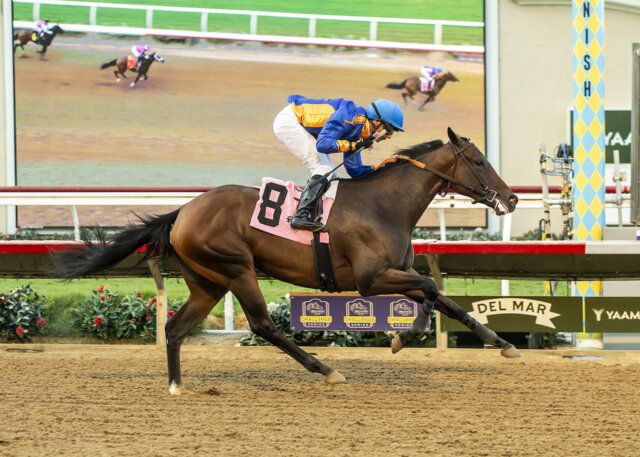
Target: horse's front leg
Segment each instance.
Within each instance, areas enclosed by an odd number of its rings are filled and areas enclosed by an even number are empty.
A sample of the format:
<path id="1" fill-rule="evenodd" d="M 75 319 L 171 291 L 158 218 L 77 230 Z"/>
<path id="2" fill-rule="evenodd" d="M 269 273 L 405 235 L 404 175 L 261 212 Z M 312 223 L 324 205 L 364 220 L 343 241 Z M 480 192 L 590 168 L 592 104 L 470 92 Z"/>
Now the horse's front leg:
<path id="1" fill-rule="evenodd" d="M 508 358 L 517 358 L 522 355 L 512 344 L 501 338 L 493 331 L 480 323 L 457 304 L 447 297 L 439 294 L 436 301 L 436 309 L 450 317 L 454 318 L 459 321 L 467 327 L 486 344 L 501 348 L 501 355 Z"/>
<path id="2" fill-rule="evenodd" d="M 137 77 L 135 79 L 130 85 L 131 88 L 133 88 L 140 78 L 141 75 L 138 73 Z"/>
<path id="3" fill-rule="evenodd" d="M 435 100 L 435 98 L 431 93 L 425 100 L 420 107 L 419 109 L 421 112 L 426 104 Z"/>

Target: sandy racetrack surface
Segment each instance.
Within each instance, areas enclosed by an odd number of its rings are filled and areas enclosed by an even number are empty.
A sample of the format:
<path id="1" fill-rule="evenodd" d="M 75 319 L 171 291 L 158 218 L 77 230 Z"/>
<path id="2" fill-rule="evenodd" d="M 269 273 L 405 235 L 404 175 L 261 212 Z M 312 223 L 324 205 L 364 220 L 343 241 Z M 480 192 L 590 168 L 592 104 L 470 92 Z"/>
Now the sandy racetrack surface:
<path id="1" fill-rule="evenodd" d="M 587 354 L 602 356 L 601 360 L 574 360 L 562 356 L 578 352 L 546 351 L 525 351 L 522 359 L 506 360 L 493 350 L 438 350 L 407 349 L 393 356 L 388 349 L 334 348 L 308 348 L 347 377 L 347 385 L 327 386 L 274 347 L 182 347 L 183 382 L 194 393 L 180 397 L 168 396 L 164 350 L 151 346 L 45 345 L 5 345 L 0 348 L 0 456 L 38 455 L 181 456 L 189 455 L 328 456 L 603 456 L 640 456 L 637 379 L 640 372 L 640 354 L 612 351 Z"/>

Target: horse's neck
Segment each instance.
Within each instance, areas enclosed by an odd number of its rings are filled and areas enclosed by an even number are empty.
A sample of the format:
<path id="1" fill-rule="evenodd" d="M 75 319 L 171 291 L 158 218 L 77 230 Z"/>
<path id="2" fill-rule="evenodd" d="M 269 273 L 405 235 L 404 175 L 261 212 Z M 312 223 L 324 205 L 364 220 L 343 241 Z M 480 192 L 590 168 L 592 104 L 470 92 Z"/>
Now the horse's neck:
<path id="1" fill-rule="evenodd" d="M 398 168 L 372 178 L 370 188 L 367 194 L 368 200 L 374 203 L 382 209 L 388 220 L 392 220 L 397 222 L 404 221 L 408 228 L 413 228 L 425 211 L 441 187 L 442 179 L 429 172 L 408 163 L 401 164 L 394 166 Z M 448 172 L 445 166 L 432 165 L 444 173 Z"/>

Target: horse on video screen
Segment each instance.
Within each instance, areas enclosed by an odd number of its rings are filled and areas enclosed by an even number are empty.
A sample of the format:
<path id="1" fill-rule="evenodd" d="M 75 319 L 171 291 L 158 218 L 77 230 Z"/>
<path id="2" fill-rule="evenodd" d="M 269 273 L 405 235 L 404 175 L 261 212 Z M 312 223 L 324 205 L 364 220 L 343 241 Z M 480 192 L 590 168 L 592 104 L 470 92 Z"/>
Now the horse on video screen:
<path id="1" fill-rule="evenodd" d="M 135 66 L 136 58 L 130 55 L 118 58 L 106 63 L 102 64 L 100 68 L 101 70 L 112 66 L 116 66 L 116 70 L 113 71 L 118 83 L 120 80 L 119 74 L 126 79 L 128 79 L 125 74 L 127 70 L 137 72 L 137 76 L 134 81 L 129 85 L 133 88 L 140 79 L 144 80 L 148 79 L 148 72 L 152 63 L 156 61 L 164 63 L 164 58 L 155 52 L 149 54 L 144 56 L 140 64 L 140 67 L 136 70 Z"/>
<path id="2" fill-rule="evenodd" d="M 54 25 L 51 30 L 52 34 L 43 34 L 43 37 L 38 36 L 38 32 L 35 30 L 21 30 L 15 33 L 13 38 L 14 42 L 13 50 L 14 54 L 18 46 L 24 51 L 24 45 L 30 42 L 32 42 L 37 45 L 41 45 L 42 49 L 37 53 L 45 54 L 48 46 L 50 46 L 54 38 L 58 34 L 64 34 L 64 30 L 58 25 Z"/>
<path id="3" fill-rule="evenodd" d="M 345 382 L 342 375 L 303 350 L 279 332 L 270 316 L 256 276 L 257 269 L 273 278 L 307 288 L 319 288 L 312 247 L 260 231 L 249 226 L 259 195 L 259 189 L 237 185 L 224 185 L 203 193 L 175 211 L 162 215 L 141 218 L 141 223 L 128 226 L 108 239 L 100 231 L 97 242 L 84 238 L 84 245 L 71 251 L 54 253 L 55 276 L 67 280 L 97 274 L 115 265 L 145 245 L 147 258 L 177 256 L 191 296 L 166 325 L 169 390 L 173 395 L 183 393 L 180 365 L 180 347 L 188 332 L 207 316 L 220 299 L 230 290 L 239 300 L 252 331 L 284 351 L 311 372 L 323 374 L 326 383 Z M 392 344 L 392 351 L 396 352 L 425 330 L 433 309 L 462 322 L 487 344 L 500 347 L 504 357 L 519 357 L 519 350 L 476 320 L 454 302 L 440 293 L 432 279 L 418 274 L 412 267 L 414 259 L 411 235 L 414 227 L 435 195 L 455 191 L 504 214 L 515 210 L 518 199 L 475 145 L 448 128 L 449 143 L 437 140 L 410 147 L 384 162 L 368 175 L 355 179 L 340 179 L 335 200 L 326 224 L 330 237 L 330 250 L 337 287 L 341 291 L 357 291 L 363 296 L 386 294 L 402 294 L 423 304 L 409 331 L 397 333 Z M 280 211 L 279 202 L 268 201 L 275 213 Z"/>
<path id="4" fill-rule="evenodd" d="M 458 78 L 451 72 L 437 74 L 434 78 L 434 83 L 432 89 L 424 92 L 420 90 L 421 84 L 420 78 L 416 76 L 407 78 L 402 83 L 390 83 L 385 87 L 393 89 L 403 89 L 407 91 L 402 93 L 402 94 L 406 106 L 407 103 L 407 96 L 413 100 L 415 95 L 419 93 L 425 94 L 427 97 L 420 107 L 421 111 L 427 103 L 435 101 L 435 98 L 449 81 L 454 82 L 459 82 Z"/>

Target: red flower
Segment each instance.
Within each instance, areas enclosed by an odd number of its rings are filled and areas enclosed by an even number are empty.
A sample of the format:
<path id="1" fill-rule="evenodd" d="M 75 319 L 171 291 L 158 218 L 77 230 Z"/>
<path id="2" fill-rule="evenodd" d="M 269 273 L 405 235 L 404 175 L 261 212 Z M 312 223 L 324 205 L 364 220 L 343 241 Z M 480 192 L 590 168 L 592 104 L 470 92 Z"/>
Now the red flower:
<path id="1" fill-rule="evenodd" d="M 123 320 L 123 324 L 126 324 L 127 323 L 126 319 L 124 322 Z"/>
<path id="2" fill-rule="evenodd" d="M 150 301 L 151 305 L 152 304 L 156 303 L 157 299 L 157 297 L 153 297 Z"/>
<path id="3" fill-rule="evenodd" d="M 94 320 L 94 324 L 97 326 L 101 325 L 103 322 L 103 318 L 102 320 L 101 316 L 97 316 Z"/>
<path id="4" fill-rule="evenodd" d="M 20 336 L 22 336 L 24 334 L 25 330 L 22 326 L 18 326 L 15 330 L 17 335 Z"/>
<path id="5" fill-rule="evenodd" d="M 97 290 L 101 293 L 104 291 L 105 285 L 103 284 L 104 285 L 100 285 Z"/>
<path id="6" fill-rule="evenodd" d="M 167 312 L 167 316 L 170 318 L 174 316 L 175 314 L 176 313 L 172 310 L 170 310 Z"/>
<path id="7" fill-rule="evenodd" d="M 103 295 L 101 295 L 100 298 L 103 302 L 105 300 L 105 296 Z"/>
<path id="8" fill-rule="evenodd" d="M 45 325 L 45 319 L 41 317 L 37 319 L 36 325 L 41 327 Z"/>
<path id="9" fill-rule="evenodd" d="M 146 317 L 146 321 L 148 321 L 152 318 L 149 316 L 148 316 Z"/>
<path id="10" fill-rule="evenodd" d="M 137 292 L 137 296 L 140 298 L 142 297 L 142 293 L 138 290 Z"/>
<path id="11" fill-rule="evenodd" d="M 6 298 L 3 297 L 1 301 L 3 302 L 1 303 L 3 303 L 7 302 Z"/>
<path id="12" fill-rule="evenodd" d="M 134 318 L 130 320 L 134 323 L 135 323 L 138 321 Z"/>
<path id="13" fill-rule="evenodd" d="M 148 335 L 149 333 L 149 331 L 145 331 L 145 334 Z"/>

